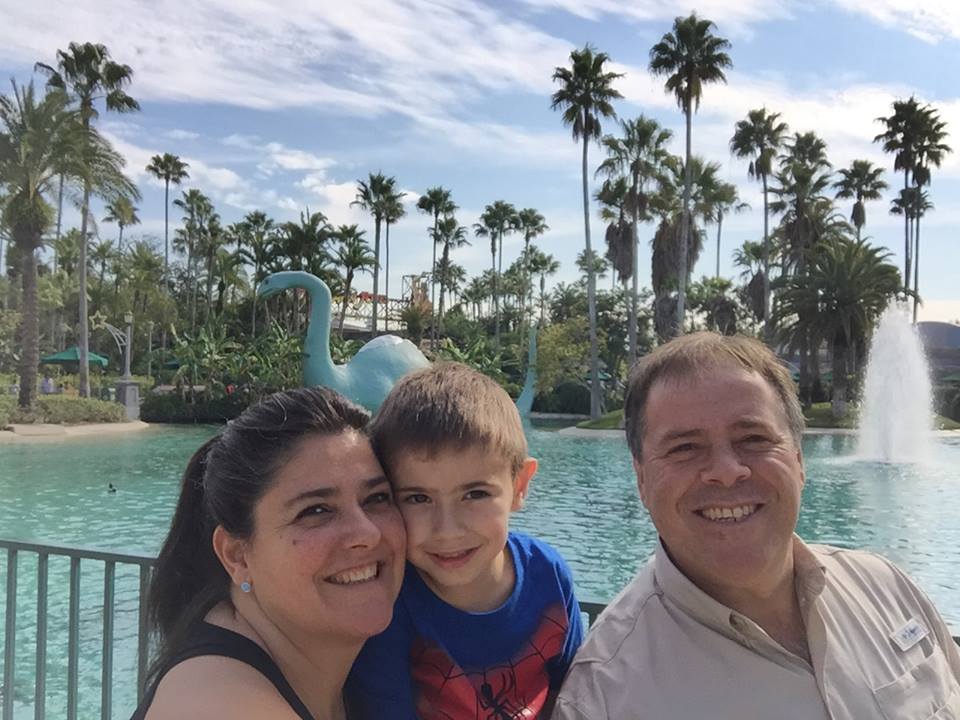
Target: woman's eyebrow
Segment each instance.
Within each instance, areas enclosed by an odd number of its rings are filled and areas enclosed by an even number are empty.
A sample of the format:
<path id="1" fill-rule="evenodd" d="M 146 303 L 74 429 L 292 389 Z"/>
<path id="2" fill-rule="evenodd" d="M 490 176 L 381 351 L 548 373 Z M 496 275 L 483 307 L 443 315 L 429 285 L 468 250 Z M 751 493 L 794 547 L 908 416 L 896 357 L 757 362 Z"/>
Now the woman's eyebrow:
<path id="1" fill-rule="evenodd" d="M 291 507 L 307 499 L 324 499 L 337 496 L 341 493 L 339 487 L 322 487 L 305 491 L 293 497 L 285 503 L 285 507 Z M 387 478 L 383 475 L 378 475 L 363 482 L 363 489 L 367 490 L 372 489 L 388 482 Z"/>

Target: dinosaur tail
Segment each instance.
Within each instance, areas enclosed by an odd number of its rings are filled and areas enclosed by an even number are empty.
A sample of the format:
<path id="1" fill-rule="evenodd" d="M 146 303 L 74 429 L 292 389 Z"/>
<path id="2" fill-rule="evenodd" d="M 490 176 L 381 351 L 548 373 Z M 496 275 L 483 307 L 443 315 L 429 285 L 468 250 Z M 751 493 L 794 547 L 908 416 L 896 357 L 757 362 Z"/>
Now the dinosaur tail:
<path id="1" fill-rule="evenodd" d="M 528 354 L 527 369 L 523 389 L 516 401 L 518 410 L 522 419 L 527 420 L 529 417 L 536 392 L 537 376 L 536 368 L 537 364 L 537 327 L 531 327 L 529 335 Z"/>

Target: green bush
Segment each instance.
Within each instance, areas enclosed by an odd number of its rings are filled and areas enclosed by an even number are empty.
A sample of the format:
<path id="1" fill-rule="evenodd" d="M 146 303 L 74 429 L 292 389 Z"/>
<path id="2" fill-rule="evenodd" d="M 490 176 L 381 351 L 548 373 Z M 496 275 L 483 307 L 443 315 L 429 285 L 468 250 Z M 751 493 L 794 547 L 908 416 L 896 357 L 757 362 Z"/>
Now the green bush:
<path id="1" fill-rule="evenodd" d="M 248 399 L 239 393 L 224 397 L 210 400 L 201 398 L 192 404 L 176 393 L 167 394 L 149 394 L 143 400 L 140 410 L 140 419 L 146 422 L 182 424 L 196 424 L 223 423 L 240 415 L 249 403 Z"/>
<path id="2" fill-rule="evenodd" d="M 58 396 L 39 396 L 33 407 L 27 410 L 18 408 L 16 396 L 0 396 L 0 428 L 12 424 L 28 424 L 39 423 L 60 424 L 105 423 L 124 422 L 126 418 L 123 407 L 116 403 L 93 399 Z"/>
<path id="3" fill-rule="evenodd" d="M 584 385 L 574 382 L 563 382 L 549 393 L 541 393 L 536 396 L 532 409 L 538 412 L 580 414 L 590 414 L 590 389 Z"/>

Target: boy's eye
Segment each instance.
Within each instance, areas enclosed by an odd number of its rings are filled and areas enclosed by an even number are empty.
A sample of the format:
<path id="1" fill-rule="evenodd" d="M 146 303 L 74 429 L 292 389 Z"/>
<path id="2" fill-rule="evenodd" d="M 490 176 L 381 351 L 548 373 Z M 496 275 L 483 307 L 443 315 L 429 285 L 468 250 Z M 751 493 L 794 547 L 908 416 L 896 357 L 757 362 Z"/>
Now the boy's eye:
<path id="1" fill-rule="evenodd" d="M 469 491 L 465 494 L 465 499 L 472 500 L 482 499 L 487 497 L 491 497 L 489 491 L 476 489 Z"/>
<path id="2" fill-rule="evenodd" d="M 420 493 L 411 493 L 413 494 L 406 495 L 403 500 L 405 503 L 412 504 L 422 504 L 430 501 L 427 495 Z"/>

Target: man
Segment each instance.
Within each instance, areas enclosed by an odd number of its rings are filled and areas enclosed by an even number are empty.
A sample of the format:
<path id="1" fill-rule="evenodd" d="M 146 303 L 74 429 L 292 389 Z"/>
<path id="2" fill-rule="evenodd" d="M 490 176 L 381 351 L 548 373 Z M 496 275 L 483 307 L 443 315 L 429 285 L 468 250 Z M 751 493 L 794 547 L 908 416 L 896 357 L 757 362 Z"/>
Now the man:
<path id="1" fill-rule="evenodd" d="M 619 720 L 642 719 L 831 720 L 960 718 L 960 654 L 940 616 L 925 595 L 897 567 L 869 552 L 806 544 L 794 534 L 805 476 L 801 448 L 803 417 L 790 375 L 763 344 L 751 339 L 699 333 L 675 339 L 647 356 L 633 371 L 626 400 L 626 430 L 641 497 L 661 538 L 653 557 L 601 616 L 576 657 L 559 695 L 554 720 Z"/>

